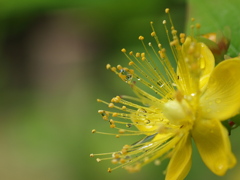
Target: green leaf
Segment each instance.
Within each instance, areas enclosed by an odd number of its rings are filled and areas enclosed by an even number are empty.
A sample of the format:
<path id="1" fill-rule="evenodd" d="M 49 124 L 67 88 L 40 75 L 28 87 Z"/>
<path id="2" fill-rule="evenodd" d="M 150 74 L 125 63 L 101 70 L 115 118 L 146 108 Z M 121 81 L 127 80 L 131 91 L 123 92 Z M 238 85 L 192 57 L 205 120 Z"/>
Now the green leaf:
<path id="1" fill-rule="evenodd" d="M 239 17 L 240 1 L 238 0 L 228 0 L 230 1 L 222 0 L 200 0 L 202 1 L 196 0 L 189 0 L 189 15 L 188 19 L 195 18 L 197 23 L 201 24 L 200 34 L 212 33 L 216 33 L 220 31 L 223 31 L 228 26 L 231 32 L 230 46 L 227 53 L 230 57 L 234 57 L 239 55 L 240 51 L 240 30 L 239 32 L 240 26 L 240 15 Z M 190 27 L 191 23 L 190 21 L 188 22 L 187 31 L 190 32 Z"/>

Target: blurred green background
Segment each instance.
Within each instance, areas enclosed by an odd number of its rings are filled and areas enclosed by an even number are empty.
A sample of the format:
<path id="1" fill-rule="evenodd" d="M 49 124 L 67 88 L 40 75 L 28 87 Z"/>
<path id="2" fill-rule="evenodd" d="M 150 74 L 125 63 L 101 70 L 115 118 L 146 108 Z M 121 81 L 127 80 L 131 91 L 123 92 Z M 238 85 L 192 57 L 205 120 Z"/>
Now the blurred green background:
<path id="1" fill-rule="evenodd" d="M 141 46 L 138 39 L 138 35 L 143 35 L 150 40 L 150 21 L 154 21 L 159 36 L 163 43 L 167 43 L 164 29 L 162 25 L 162 20 L 168 18 L 164 13 L 165 7 L 170 7 L 175 26 L 180 31 L 184 31 L 186 18 L 189 11 L 188 3 L 184 0 L 153 0 L 143 1 L 123 0 L 119 1 L 115 0 L 32 0 L 1 0 L 0 5 L 0 99 L 1 110 L 0 119 L 0 180 L 88 180 L 102 179 L 106 180 L 135 179 L 141 180 L 148 179 L 164 179 L 163 173 L 166 167 L 167 161 L 160 166 L 156 166 L 152 163 L 144 167 L 141 172 L 132 175 L 120 169 L 109 174 L 106 170 L 111 162 L 102 162 L 98 163 L 88 154 L 119 150 L 124 144 L 136 141 L 130 137 L 117 139 L 111 136 L 91 134 L 91 129 L 95 128 L 104 131 L 109 131 L 109 125 L 105 123 L 96 111 L 107 107 L 96 102 L 97 98 L 109 100 L 114 96 L 122 94 L 132 94 L 131 89 L 112 73 L 105 69 L 105 65 L 109 63 L 116 65 L 120 63 L 126 65 L 127 61 L 119 50 L 123 47 L 133 50 Z M 225 177 L 218 177 L 212 174 L 205 166 L 201 160 L 196 149 L 194 149 L 193 166 L 187 178 L 196 180 L 209 179 L 231 179 L 236 180 L 240 178 L 239 165 L 229 171 Z M 232 132 L 231 138 L 233 145 L 233 151 L 240 160 L 239 145 L 239 139 L 240 134 L 237 130 Z"/>

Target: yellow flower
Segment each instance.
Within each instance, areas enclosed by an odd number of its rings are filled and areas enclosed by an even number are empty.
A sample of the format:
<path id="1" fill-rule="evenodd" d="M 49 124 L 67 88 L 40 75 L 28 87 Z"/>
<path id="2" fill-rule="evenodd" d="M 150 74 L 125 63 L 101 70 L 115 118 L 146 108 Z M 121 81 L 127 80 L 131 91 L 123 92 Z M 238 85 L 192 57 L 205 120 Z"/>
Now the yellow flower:
<path id="1" fill-rule="evenodd" d="M 165 158 L 171 158 L 166 171 L 166 180 L 184 179 L 190 170 L 192 151 L 191 139 L 192 137 L 204 162 L 209 169 L 217 175 L 222 176 L 228 169 L 233 167 L 236 163 L 235 157 L 232 152 L 227 130 L 220 122 L 230 118 L 239 113 L 240 105 L 240 84 L 239 80 L 240 74 L 240 59 L 236 58 L 225 60 L 215 66 L 214 58 L 211 52 L 205 44 L 194 39 L 194 36 L 186 37 L 182 32 L 179 37 L 170 19 L 172 39 L 168 36 L 171 49 L 177 65 L 177 70 L 175 71 L 169 60 L 165 50 L 160 43 L 151 22 L 152 31 L 151 36 L 156 40 L 158 51 L 153 47 L 152 43 L 149 43 L 149 49 L 144 42 L 144 37 L 140 35 L 139 39 L 142 43 L 144 47 L 144 52 L 138 53 L 128 52 L 124 48 L 122 51 L 130 61 L 129 64 L 132 68 L 123 67 L 119 65 L 116 67 L 111 67 L 108 63 L 107 68 L 113 71 L 124 81 L 130 85 L 137 96 L 137 98 L 126 96 L 117 96 L 112 99 L 110 103 L 100 100 L 97 101 L 107 104 L 109 108 L 114 108 L 118 110 L 110 111 L 100 110 L 99 112 L 105 120 L 109 122 L 111 128 L 117 129 L 116 137 L 135 135 L 145 135 L 145 137 L 132 145 L 124 145 L 121 150 L 113 153 L 95 154 L 91 154 L 92 157 L 103 155 L 110 156 L 105 158 L 97 158 L 97 162 L 110 158 L 113 164 L 118 164 L 118 167 L 108 169 L 109 173 L 120 166 L 131 172 L 139 171 L 142 166 L 152 161 L 159 165 Z M 168 33 L 166 21 L 162 22 Z M 92 132 L 108 134 L 94 130 Z M 166 9 L 166 13 L 169 13 L 169 9 Z M 145 91 L 150 88 L 149 92 Z"/>

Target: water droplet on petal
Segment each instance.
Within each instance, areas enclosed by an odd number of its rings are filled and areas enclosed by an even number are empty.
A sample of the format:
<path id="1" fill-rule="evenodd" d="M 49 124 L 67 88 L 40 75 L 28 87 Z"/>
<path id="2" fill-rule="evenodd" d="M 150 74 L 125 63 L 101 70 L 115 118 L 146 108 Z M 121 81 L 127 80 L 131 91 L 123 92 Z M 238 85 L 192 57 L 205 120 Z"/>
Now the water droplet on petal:
<path id="1" fill-rule="evenodd" d="M 203 69 L 207 66 L 206 65 L 205 59 L 202 59 L 201 63 L 200 61 L 201 65 L 200 63 L 200 68 Z"/>
<path id="2" fill-rule="evenodd" d="M 192 93 L 191 95 L 192 97 L 196 96 L 196 93 Z"/>
<path id="3" fill-rule="evenodd" d="M 222 171 L 224 169 L 224 165 L 222 161 L 223 160 L 218 160 L 217 162 L 216 160 L 215 167 L 217 171 Z"/>
<path id="4" fill-rule="evenodd" d="M 154 161 L 154 164 L 157 166 L 159 166 L 161 163 L 162 162 L 158 159 Z"/>

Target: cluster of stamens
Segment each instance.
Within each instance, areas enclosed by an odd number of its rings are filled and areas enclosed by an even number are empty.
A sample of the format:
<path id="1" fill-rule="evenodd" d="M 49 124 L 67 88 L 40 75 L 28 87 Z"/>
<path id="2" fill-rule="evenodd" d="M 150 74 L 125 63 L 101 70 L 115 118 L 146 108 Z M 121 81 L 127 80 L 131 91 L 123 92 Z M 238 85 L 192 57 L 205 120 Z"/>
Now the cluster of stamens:
<path id="1" fill-rule="evenodd" d="M 122 167 L 131 172 L 135 172 L 139 170 L 141 166 L 153 160 L 156 160 L 156 164 L 160 164 L 162 160 L 170 156 L 173 146 L 179 139 L 181 135 L 178 131 L 184 126 L 171 124 L 164 116 L 161 110 L 162 105 L 166 102 L 173 99 L 176 89 L 184 89 L 178 81 L 181 79 L 173 68 L 166 54 L 166 49 L 162 47 L 157 36 L 153 26 L 153 22 L 150 23 L 152 30 L 151 35 L 154 39 L 158 49 L 155 49 L 151 42 L 146 45 L 143 36 L 139 36 L 139 39 L 142 43 L 144 51 L 135 53 L 131 50 L 128 54 L 126 49 L 121 50 L 130 62 L 127 64 L 133 68 L 123 67 L 120 64 L 113 68 L 109 63 L 105 67 L 118 75 L 121 79 L 132 87 L 133 91 L 137 94 L 138 98 L 126 96 L 117 96 L 113 98 L 108 102 L 98 99 L 97 101 L 105 104 L 111 109 L 115 109 L 115 111 L 98 110 L 98 112 L 102 117 L 102 119 L 108 122 L 111 128 L 116 129 L 118 133 L 110 133 L 100 132 L 94 129 L 92 133 L 115 135 L 118 138 L 122 136 L 139 135 L 146 135 L 141 140 L 131 145 L 127 145 L 123 146 L 122 150 L 116 152 L 101 154 L 90 154 L 91 157 L 106 155 L 110 157 L 104 158 L 96 158 L 97 162 L 111 159 L 112 164 L 118 164 L 117 168 Z M 171 27 L 172 40 L 170 37 L 165 19 L 163 22 L 172 52 L 177 64 L 179 59 L 183 59 L 181 56 L 181 45 L 186 41 L 186 37 L 184 33 L 182 33 L 178 36 L 172 22 L 168 7 L 165 11 L 169 16 Z M 155 94 L 159 97 L 157 97 L 139 88 L 138 84 L 148 87 Z M 166 76 L 159 70 L 154 58 L 153 55 L 158 59 L 160 64 L 164 68 Z M 183 97 L 179 95 L 177 96 L 179 103 Z M 107 172 L 111 172 L 113 169 L 109 168 Z M 161 153 L 155 154 L 160 151 L 163 151 Z M 149 47 L 152 52 L 150 54 Z M 136 127 L 133 131 L 132 127 Z"/>

